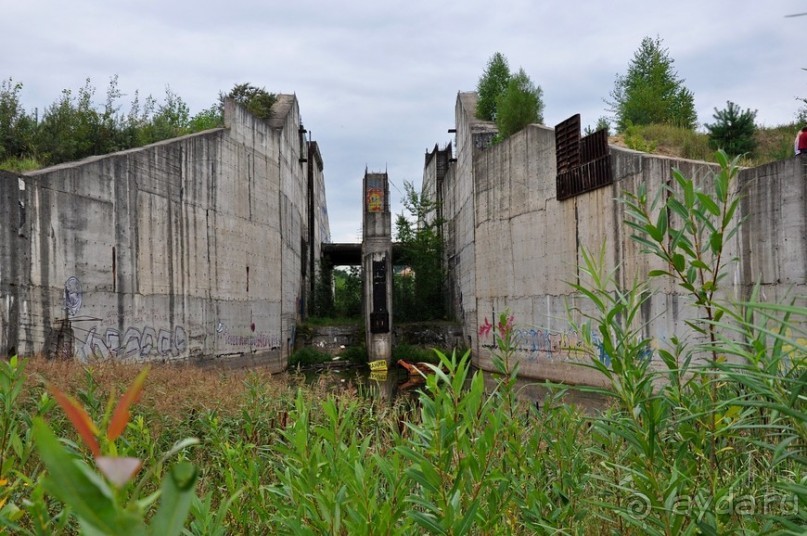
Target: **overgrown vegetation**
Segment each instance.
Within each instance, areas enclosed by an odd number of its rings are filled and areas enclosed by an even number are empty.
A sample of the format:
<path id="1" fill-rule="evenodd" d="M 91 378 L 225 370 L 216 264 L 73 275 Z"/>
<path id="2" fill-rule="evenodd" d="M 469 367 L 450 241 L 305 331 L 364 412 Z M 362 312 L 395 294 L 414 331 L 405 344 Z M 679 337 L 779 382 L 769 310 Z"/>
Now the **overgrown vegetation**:
<path id="1" fill-rule="evenodd" d="M 368 354 L 366 346 L 363 343 L 358 345 L 347 346 L 341 353 L 341 357 L 347 361 L 354 363 L 368 363 Z"/>
<path id="2" fill-rule="evenodd" d="M 519 131 L 531 123 L 543 123 L 543 112 L 542 91 L 540 87 L 535 85 L 523 69 L 519 69 L 517 73 L 511 77 L 504 92 L 497 98 L 497 113 L 495 121 L 498 129 L 498 133 L 501 138 L 506 138 Z"/>
<path id="3" fill-rule="evenodd" d="M 404 181 L 403 211 L 395 218 L 395 237 L 400 253 L 393 275 L 393 311 L 395 323 L 444 319 L 446 315 L 446 304 L 444 294 L 445 274 L 442 266 L 443 240 L 441 232 L 442 221 L 439 217 L 437 204 L 417 191 L 412 182 Z M 322 319 L 343 324 L 345 319 L 361 317 L 362 295 L 361 270 L 357 267 L 340 267 L 335 270 L 323 265 L 315 288 L 314 307 L 315 323 L 321 323 Z"/>
<path id="4" fill-rule="evenodd" d="M 630 226 L 647 253 L 662 260 L 664 269 L 650 271 L 650 277 L 671 277 L 690 297 L 696 312 L 687 323 L 698 337 L 671 337 L 669 347 L 658 349 L 659 369 L 643 356 L 650 343 L 637 319 L 650 294 L 646 282 L 638 282 L 628 289 L 621 289 L 600 264 L 588 256 L 582 269 L 590 283 L 575 287 L 595 305 L 595 313 L 580 313 L 587 322 L 577 326 L 590 345 L 592 329 L 597 333 L 610 364 L 592 358 L 591 365 L 609 379 L 610 388 L 598 391 L 617 402 L 606 418 L 596 420 L 593 429 L 596 439 L 603 442 L 594 459 L 604 470 L 596 478 L 611 493 L 602 500 L 618 517 L 614 521 L 616 531 L 635 530 L 647 534 L 770 532 L 800 533 L 807 518 L 807 494 L 804 445 L 807 440 L 807 400 L 803 390 L 807 381 L 807 306 L 760 303 L 756 290 L 746 302 L 734 303 L 717 297 L 729 295 L 722 286 L 731 265 L 724 248 L 739 228 L 735 215 L 739 201 L 733 184 L 738 168 L 722 151 L 715 156 L 722 169 L 703 184 L 674 172 L 674 183 L 653 195 L 641 190 L 625 199 Z"/>
<path id="5" fill-rule="evenodd" d="M 271 115 L 271 109 L 277 99 L 277 95 L 267 92 L 265 88 L 259 88 L 248 83 L 242 84 L 236 84 L 226 96 L 227 97 L 242 105 L 253 115 L 262 119 L 269 119 Z M 220 103 L 223 103 L 225 96 L 220 94 Z"/>
<path id="6" fill-rule="evenodd" d="M 361 320 L 362 292 L 362 285 L 361 268 L 353 266 L 335 268 L 323 265 L 318 273 L 315 290 L 312 313 L 309 322 L 315 324 L 351 324 Z"/>
<path id="7" fill-rule="evenodd" d="M 728 101 L 726 107 L 720 111 L 715 107 L 714 123 L 704 125 L 708 132 L 710 145 L 714 150 L 721 149 L 731 156 L 747 155 L 752 157 L 756 147 L 755 133 L 756 129 L 755 119 L 757 112 L 749 109 L 743 110 L 735 103 Z"/>
<path id="8" fill-rule="evenodd" d="M 497 114 L 497 102 L 499 97 L 507 88 L 511 75 L 509 65 L 506 57 L 497 51 L 488 61 L 486 68 L 479 80 L 477 86 L 477 98 L 476 117 L 489 121 L 494 121 Z"/>
<path id="9" fill-rule="evenodd" d="M 320 351 L 310 347 L 304 347 L 293 352 L 289 359 L 288 364 L 290 368 L 302 367 L 329 362 L 333 360 L 333 356 L 325 352 Z"/>
<path id="10" fill-rule="evenodd" d="M 418 346 L 406 344 L 397 344 L 393 347 L 392 356 L 392 361 L 395 362 L 400 359 L 413 363 L 419 362 L 421 363 L 426 362 L 438 364 L 440 361 L 437 353 L 435 353 L 434 349 L 429 349 Z M 440 349 L 440 351 L 445 353 L 445 349 Z"/>
<path id="11" fill-rule="evenodd" d="M 654 534 L 802 534 L 807 520 L 807 307 L 802 296 L 782 304 L 764 303 L 756 291 L 739 304 L 725 299 L 721 288 L 733 266 L 724 249 L 736 229 L 736 165 L 722 153 L 716 157 L 722 169 L 713 176 L 692 179 L 677 173 L 661 193 L 641 190 L 624 200 L 635 240 L 662 263 L 649 276 L 672 278 L 689 297 L 691 336 L 672 336 L 667 346 L 652 349 L 640 312 L 653 292 L 646 280 L 622 289 L 594 255 L 584 254 L 577 291 L 587 302 L 570 315 L 584 342 L 580 347 L 611 388 L 595 390 L 613 402 L 604 412 L 589 416 L 561 401 L 564 388 L 555 385 L 540 406 L 517 399 L 514 319 L 506 313 L 480 331 L 493 338 L 499 379 L 494 390 L 486 390 L 481 373 L 470 370 L 468 357 L 442 355 L 415 402 L 405 397 L 391 405 L 382 398 L 362 398 L 355 389 L 335 393 L 258 373 L 207 371 L 156 366 L 145 385 L 143 403 L 133 407 L 119 450 L 151 464 L 183 437 L 198 437 L 201 445 L 179 456 L 199 468 L 197 497 L 192 499 L 185 534 Z M 139 367 L 104 363 L 88 365 L 33 359 L 27 363 L 3 362 L 0 375 L 0 523 L 19 534 L 65 534 L 79 531 L 75 510 L 66 508 L 48 483 L 53 471 L 43 472 L 42 441 L 31 436 L 42 416 L 59 437 L 76 467 L 95 466 L 40 378 L 47 377 L 63 391 L 73 394 L 95 422 L 108 422 L 110 395 L 130 384 Z M 143 492 L 157 491 L 165 470 L 144 475 Z M 149 516 L 155 507 L 139 504 Z M 598 359 L 604 350 L 611 361 Z"/>
<path id="12" fill-rule="evenodd" d="M 498 133 L 497 141 L 506 138 L 530 124 L 543 122 L 543 110 L 542 91 L 540 86 L 536 86 L 522 68 L 515 74 L 511 74 L 507 60 L 501 53 L 497 52 L 489 60 L 486 68 L 478 82 L 477 89 L 478 98 L 476 112 L 478 118 L 496 122 Z"/>
<path id="13" fill-rule="evenodd" d="M 610 141 L 636 150 L 698 160 L 714 161 L 714 151 L 721 148 L 731 156 L 742 156 L 742 165 L 753 166 L 791 157 L 794 136 L 800 127 L 803 108 L 796 114 L 797 120 L 792 124 L 763 128 L 755 124 L 756 111 L 742 109 L 730 100 L 722 111 L 715 108 L 714 122 L 704 125 L 706 133 L 696 131 L 697 119 L 694 109 L 694 96 L 686 87 L 673 68 L 674 61 L 660 38 L 645 37 L 630 63 L 626 75 L 617 75 L 614 87 L 607 102 L 613 115 L 617 134 Z M 602 117 L 598 122 L 598 127 L 608 126 Z"/>
<path id="14" fill-rule="evenodd" d="M 289 358 L 289 368 L 303 367 L 332 362 L 334 361 L 334 356 L 328 353 L 306 346 L 295 351 Z M 366 364 L 368 360 L 366 347 L 363 345 L 349 346 L 343 349 L 338 355 L 340 363 L 345 363 Z"/>
<path id="15" fill-rule="evenodd" d="M 710 144 L 708 134 L 674 126 L 653 124 L 644 126 L 631 125 L 622 133 L 611 137 L 609 141 L 615 145 L 620 145 L 637 150 L 676 157 L 715 162 L 714 151 Z M 743 154 L 740 161 L 743 166 L 754 166 L 793 157 L 793 140 L 799 128 L 796 123 L 770 128 L 757 128 L 754 133 L 754 151 L 752 155 Z"/>
<path id="16" fill-rule="evenodd" d="M 690 129 L 694 129 L 697 123 L 693 94 L 687 89 L 673 68 L 674 61 L 660 38 L 645 37 L 630 63 L 626 75 L 617 75 L 614 87 L 610 95 L 610 101 L 606 101 L 615 115 L 617 132 L 622 132 L 631 125 L 666 124 Z"/>
<path id="17" fill-rule="evenodd" d="M 403 207 L 406 212 L 397 215 L 395 223 L 395 238 L 399 244 L 401 253 L 398 263 L 406 269 L 395 272 L 393 286 L 394 317 L 396 322 L 405 322 L 443 319 L 446 314 L 446 304 L 444 296 L 445 275 L 442 264 L 443 244 L 441 229 L 443 222 L 439 216 L 438 207 L 435 201 L 416 191 L 414 185 L 407 181 L 404 185 Z"/>
<path id="18" fill-rule="evenodd" d="M 218 102 L 192 116 L 182 98 L 166 87 L 164 99 L 160 102 L 150 95 L 143 100 L 136 90 L 126 113 L 122 109 L 121 100 L 124 96 L 119 89 L 117 75 L 110 79 L 103 105 L 96 102 L 96 89 L 89 78 L 77 91 L 65 89 L 56 101 L 45 108 L 40 117 L 39 113 L 26 111 L 21 103 L 22 84 L 9 79 L 0 82 L 0 169 L 24 172 L 42 167 L 141 146 L 167 139 L 222 126 L 223 122 L 222 111 L 223 100 L 228 96 L 242 104 L 256 116 L 267 119 L 277 96 L 247 83 L 236 84 L 228 94 L 220 93 Z"/>
<path id="19" fill-rule="evenodd" d="M 796 122 L 800 125 L 807 124 L 807 98 L 796 98 L 802 104 L 797 111 L 796 116 Z"/>

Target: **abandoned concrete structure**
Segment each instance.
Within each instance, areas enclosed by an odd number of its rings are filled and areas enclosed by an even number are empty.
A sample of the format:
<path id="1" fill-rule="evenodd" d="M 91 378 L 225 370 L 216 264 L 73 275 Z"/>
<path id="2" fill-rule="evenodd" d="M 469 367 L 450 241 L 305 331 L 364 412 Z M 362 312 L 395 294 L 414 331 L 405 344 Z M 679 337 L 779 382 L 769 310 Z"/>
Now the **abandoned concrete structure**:
<path id="1" fill-rule="evenodd" d="M 625 207 L 617 201 L 625 192 L 636 192 L 641 183 L 654 193 L 670 180 L 673 167 L 679 169 L 687 176 L 704 176 L 715 167 L 710 164 L 641 153 L 618 147 L 606 148 L 613 183 L 560 200 L 556 189 L 558 173 L 555 130 L 533 124 L 498 145 L 490 145 L 496 125 L 475 118 L 476 94 L 459 93 L 456 103 L 455 145 L 427 153 L 422 192 L 429 198 L 438 200 L 444 225 L 450 308 L 463 323 L 465 340 L 473 350 L 475 364 L 484 369 L 491 369 L 492 336 L 480 336 L 477 329 L 487 319 L 493 323 L 497 314 L 509 309 L 515 317 L 520 371 L 526 377 L 596 385 L 603 380 L 597 372 L 574 364 L 589 359 L 573 351 L 579 340 L 567 321 L 567 304 L 585 308 L 585 301 L 574 293 L 568 282 L 579 282 L 583 248 L 596 253 L 605 243 L 607 268 L 615 271 L 620 286 L 627 289 L 634 281 L 646 281 L 650 270 L 665 267 L 642 253 L 624 225 Z M 778 301 L 797 296 L 803 304 L 807 299 L 807 157 L 803 156 L 741 171 L 738 182 L 742 197 L 739 217 L 746 219 L 740 231 L 727 246 L 729 255 L 740 259 L 730 267 L 727 283 L 729 298 L 745 298 L 754 283 L 760 283 L 765 300 Z M 694 314 L 686 296 L 672 282 L 653 278 L 655 294 L 642 312 L 656 349 L 674 335 L 685 336 L 689 331 L 684 322 Z M 600 360 L 611 359 L 601 351 Z"/>
<path id="2" fill-rule="evenodd" d="M 227 357 L 229 362 L 264 363 L 283 369 L 295 337 L 295 327 L 310 298 L 322 243 L 330 240 L 321 154 L 316 143 L 307 139 L 295 95 L 279 95 L 269 120 L 259 120 L 231 100 L 224 105 L 225 127 L 118 153 L 87 159 L 21 175 L 3 173 L 0 177 L 0 211 L 6 218 L 0 229 L 0 353 L 67 355 L 82 359 L 115 357 L 145 360 L 213 359 Z"/>
<path id="3" fill-rule="evenodd" d="M 268 121 L 258 120 L 233 102 L 226 102 L 224 128 L 20 175 L 0 172 L 0 212 L 7 217 L 0 229 L 0 353 L 63 355 L 81 359 L 110 358 L 263 364 L 282 370 L 294 345 L 297 322 L 305 316 L 324 249 L 332 262 L 362 264 L 365 272 L 368 344 L 374 356 L 390 359 L 392 318 L 390 222 L 386 174 L 366 173 L 364 199 L 365 246 L 330 243 L 322 160 L 317 143 L 306 138 L 296 97 L 281 94 Z M 579 281 L 583 250 L 598 251 L 605 242 L 606 263 L 624 289 L 662 265 L 642 253 L 623 225 L 625 207 L 616 200 L 644 184 L 651 193 L 670 181 L 673 167 L 690 176 L 703 176 L 715 168 L 707 163 L 667 158 L 581 140 L 575 126 L 552 129 L 533 124 L 498 145 L 491 145 L 496 125 L 475 118 L 476 95 L 458 94 L 454 143 L 427 153 L 422 187 L 427 198 L 438 200 L 445 241 L 449 309 L 463 323 L 463 335 L 478 367 L 491 370 L 491 336 L 479 336 L 478 327 L 507 309 L 515 316 L 520 371 L 526 377 L 592 384 L 603 381 L 595 371 L 575 365 L 586 358 L 573 351 L 580 339 L 567 322 L 567 305 L 587 307 L 567 282 Z M 730 269 L 725 288 L 729 298 L 743 298 L 758 281 L 767 300 L 807 299 L 807 155 L 740 172 L 742 227 L 728 245 L 729 255 L 740 259 Z M 655 294 L 641 311 L 648 335 L 659 348 L 673 335 L 687 334 L 686 322 L 694 314 L 687 297 L 671 281 L 653 279 Z M 570 157 L 559 140 L 571 139 L 588 163 L 608 172 L 604 182 L 575 192 L 558 189 Z"/>

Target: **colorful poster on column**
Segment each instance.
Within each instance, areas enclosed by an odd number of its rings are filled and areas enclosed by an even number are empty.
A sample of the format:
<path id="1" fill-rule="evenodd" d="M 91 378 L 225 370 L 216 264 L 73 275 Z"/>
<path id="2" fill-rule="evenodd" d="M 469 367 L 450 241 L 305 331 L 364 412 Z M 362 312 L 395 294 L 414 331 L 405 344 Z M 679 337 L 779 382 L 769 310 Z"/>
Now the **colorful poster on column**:
<path id="1" fill-rule="evenodd" d="M 382 189 L 378 188 L 368 188 L 367 193 L 367 202 L 368 212 L 383 212 L 383 197 L 384 193 Z"/>

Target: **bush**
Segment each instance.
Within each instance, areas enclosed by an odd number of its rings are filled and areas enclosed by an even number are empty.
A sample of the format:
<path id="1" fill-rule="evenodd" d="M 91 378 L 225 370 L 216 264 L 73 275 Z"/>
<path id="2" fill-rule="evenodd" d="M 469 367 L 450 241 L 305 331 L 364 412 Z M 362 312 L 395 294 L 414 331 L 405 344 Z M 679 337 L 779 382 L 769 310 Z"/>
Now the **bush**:
<path id="1" fill-rule="evenodd" d="M 501 138 L 506 138 L 533 123 L 541 123 L 543 119 L 543 113 L 542 90 L 532 82 L 523 69 L 519 69 L 518 73 L 511 77 L 505 90 L 497 99 L 497 107 L 496 124 Z"/>
<path id="2" fill-rule="evenodd" d="M 242 83 L 234 86 L 226 96 L 245 107 L 254 116 L 265 120 L 271 118 L 271 109 L 277 99 L 276 95 L 268 92 L 265 88 L 259 88 L 248 83 Z M 220 101 L 223 102 L 224 96 L 220 94 Z"/>
<path id="3" fill-rule="evenodd" d="M 349 346 L 344 349 L 340 354 L 341 358 L 350 362 L 355 363 L 368 363 L 368 355 L 367 351 L 366 346 L 362 345 L 358 345 L 356 346 Z"/>
<path id="4" fill-rule="evenodd" d="M 288 364 L 290 368 L 301 366 L 303 367 L 332 361 L 334 357 L 327 353 L 322 352 L 310 347 L 304 347 L 294 352 L 289 358 Z"/>
<path id="5" fill-rule="evenodd" d="M 41 168 L 42 164 L 35 158 L 26 158 L 12 157 L 0 162 L 0 169 L 12 172 L 23 173 Z"/>
<path id="6" fill-rule="evenodd" d="M 656 142 L 644 136 L 640 128 L 629 124 L 624 130 L 624 140 L 627 147 L 634 150 L 650 153 L 656 151 Z"/>
<path id="7" fill-rule="evenodd" d="M 637 150 L 690 159 L 709 161 L 714 161 L 714 152 L 710 149 L 707 135 L 689 129 L 665 124 L 651 124 L 649 125 L 629 125 L 621 135 L 625 146 Z"/>
<path id="8" fill-rule="evenodd" d="M 438 350 L 433 348 L 426 348 L 404 344 L 398 344 L 393 347 L 392 359 L 395 361 L 402 359 L 409 362 L 424 362 L 439 363 Z"/>

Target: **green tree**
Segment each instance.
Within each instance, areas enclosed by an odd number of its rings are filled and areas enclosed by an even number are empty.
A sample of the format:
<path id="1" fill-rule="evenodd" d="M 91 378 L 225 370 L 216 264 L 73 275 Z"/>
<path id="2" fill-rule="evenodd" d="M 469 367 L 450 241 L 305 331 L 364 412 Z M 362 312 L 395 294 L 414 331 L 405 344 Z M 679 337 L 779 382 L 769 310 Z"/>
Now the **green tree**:
<path id="1" fill-rule="evenodd" d="M 606 101 L 615 115 L 617 132 L 623 132 L 629 125 L 666 124 L 693 129 L 696 125 L 697 117 L 694 106 L 694 96 L 685 86 L 673 68 L 673 60 L 659 38 L 654 39 L 645 37 L 630 64 L 626 75 L 617 75 L 614 88 L 610 95 L 612 101 Z"/>
<path id="2" fill-rule="evenodd" d="M 406 180 L 404 187 L 405 193 L 402 202 L 409 217 L 402 213 L 396 217 L 396 239 L 401 249 L 400 263 L 412 269 L 397 274 L 394 280 L 395 312 L 397 321 L 411 321 L 440 319 L 444 317 L 446 310 L 443 290 L 445 275 L 442 266 L 443 240 L 440 231 L 442 221 L 437 215 L 437 204 L 416 191 L 414 185 Z"/>
<path id="3" fill-rule="evenodd" d="M 118 76 L 114 75 L 110 80 L 107 90 L 106 101 L 103 110 L 99 116 L 95 154 L 105 154 L 128 148 L 122 135 L 123 131 L 123 119 L 119 113 L 120 109 L 118 102 L 122 95 L 118 87 Z"/>
<path id="4" fill-rule="evenodd" d="M 135 91 L 128 113 L 121 113 L 120 99 L 123 95 L 118 86 L 118 75 L 110 78 L 104 104 L 100 106 L 94 102 L 96 90 L 88 77 L 79 91 L 64 89 L 58 99 L 44 110 L 41 121 L 26 113 L 20 103 L 21 84 L 9 79 L 0 82 L 0 166 L 7 169 L 35 169 L 42 164 L 51 165 L 80 159 L 88 156 L 106 154 L 221 126 L 223 122 L 220 102 L 191 117 L 188 105 L 167 86 L 164 101 L 160 103 L 150 95 L 141 102 L 139 92 Z M 234 88 L 233 93 L 259 116 L 267 117 L 275 97 L 262 89 L 243 84 Z"/>
<path id="5" fill-rule="evenodd" d="M 797 98 L 798 101 L 802 103 L 802 106 L 797 110 L 796 115 L 796 120 L 799 125 L 803 125 L 807 124 L 807 98 Z"/>
<path id="6" fill-rule="evenodd" d="M 541 88 L 533 83 L 523 69 L 519 69 L 518 73 L 511 77 L 504 92 L 497 99 L 497 113 L 495 121 L 501 138 L 506 138 L 522 129 L 529 124 L 543 122 L 543 111 L 542 92 Z"/>
<path id="7" fill-rule="evenodd" d="M 201 111 L 191 118 L 189 126 L 191 132 L 199 132 L 219 127 L 223 125 L 223 118 L 220 106 L 214 104 L 208 108 Z"/>
<path id="8" fill-rule="evenodd" d="M 476 111 L 476 116 L 480 119 L 492 121 L 496 119 L 497 108 L 499 96 L 505 92 L 510 81 L 511 75 L 507 60 L 501 53 L 497 52 L 488 60 L 487 66 L 477 85 L 477 91 L 478 97 Z"/>
<path id="9" fill-rule="evenodd" d="M 709 142 L 713 149 L 721 149 L 731 156 L 735 156 L 753 153 L 756 147 L 755 135 L 757 128 L 755 124 L 756 112 L 749 109 L 742 111 L 740 107 L 731 101 L 727 101 L 727 107 L 720 111 L 715 107 L 713 116 L 716 122 L 709 124 L 704 124 L 709 133 Z"/>
<path id="10" fill-rule="evenodd" d="M 143 144 L 151 143 L 184 135 L 190 133 L 190 113 L 189 108 L 182 98 L 174 93 L 169 86 L 166 86 L 164 103 L 157 105 L 153 116 L 143 127 L 143 133 L 141 140 Z M 156 103 L 152 100 L 147 105 L 147 110 L 153 109 Z"/>
<path id="11" fill-rule="evenodd" d="M 588 125 L 584 130 L 584 135 L 589 135 L 601 130 L 605 130 L 608 135 L 610 135 L 610 121 L 607 117 L 601 116 L 593 127 Z"/>
<path id="12" fill-rule="evenodd" d="M 20 102 L 20 93 L 23 87 L 21 83 L 15 83 L 12 78 L 0 82 L 0 162 L 9 159 L 17 159 L 32 155 L 33 149 L 33 138 L 35 130 L 35 119 L 26 113 Z"/>
<path id="13" fill-rule="evenodd" d="M 314 292 L 312 298 L 311 316 L 323 318 L 334 316 L 334 267 L 329 264 L 325 259 L 321 259 L 318 272 L 317 270 Z"/>
<path id="14" fill-rule="evenodd" d="M 333 304 L 333 312 L 336 317 L 341 318 L 357 317 L 361 316 L 362 292 L 362 282 L 361 273 L 358 267 L 349 267 L 346 269 L 337 269 L 333 270 L 334 291 Z"/>
<path id="15" fill-rule="evenodd" d="M 96 153 L 98 134 L 100 130 L 100 117 L 93 104 L 94 89 L 89 78 L 79 90 L 76 97 L 70 89 L 64 89 L 59 99 L 45 110 L 42 121 L 37 127 L 36 145 L 43 162 L 50 165 L 80 159 Z"/>

